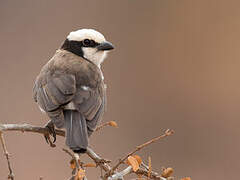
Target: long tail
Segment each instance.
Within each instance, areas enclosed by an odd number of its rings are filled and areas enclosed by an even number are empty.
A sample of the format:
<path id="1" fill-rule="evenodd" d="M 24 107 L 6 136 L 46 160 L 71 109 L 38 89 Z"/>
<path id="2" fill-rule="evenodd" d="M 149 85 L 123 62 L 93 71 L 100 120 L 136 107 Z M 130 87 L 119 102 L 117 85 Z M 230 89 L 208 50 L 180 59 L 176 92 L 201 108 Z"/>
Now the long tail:
<path id="1" fill-rule="evenodd" d="M 74 110 L 64 110 L 64 114 L 66 133 L 66 145 L 75 152 L 79 153 L 83 153 L 86 151 L 88 144 L 88 136 L 86 120 L 83 115 L 79 112 Z"/>

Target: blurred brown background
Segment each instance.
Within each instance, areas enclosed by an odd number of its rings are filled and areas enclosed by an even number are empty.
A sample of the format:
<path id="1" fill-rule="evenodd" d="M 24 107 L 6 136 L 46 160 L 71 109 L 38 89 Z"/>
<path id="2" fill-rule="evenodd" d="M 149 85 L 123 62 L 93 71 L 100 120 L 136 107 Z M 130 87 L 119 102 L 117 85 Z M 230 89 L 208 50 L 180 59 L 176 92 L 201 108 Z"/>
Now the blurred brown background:
<path id="1" fill-rule="evenodd" d="M 203 0 L 199 1 L 181 0 L 122 0 L 118 1 L 104 0 L 71 0 L 65 1 L 53 0 L 49 1 L 45 0 L 38 1 L 24 0 L 16 1 L 0 0 L 0 105 L 1 123 L 29 123 L 37 125 L 44 125 L 48 118 L 41 113 L 32 98 L 32 89 L 34 80 L 41 68 L 55 52 L 70 31 L 82 28 L 95 28 L 104 34 L 116 47 L 106 60 L 103 67 L 108 90 L 108 111 L 105 115 L 104 121 L 115 120 L 119 125 L 119 129 L 107 128 L 100 133 L 95 133 L 91 140 L 91 146 L 105 158 L 116 160 L 139 144 L 161 134 L 165 129 L 170 128 L 175 130 L 175 135 L 148 147 L 139 154 L 146 160 L 149 154 L 152 158 L 154 170 L 159 171 L 162 166 L 172 166 L 175 170 L 175 176 L 179 177 L 190 176 L 195 180 L 206 179 L 235 179 L 240 169 L 238 158 L 240 150 L 239 138 L 240 114 L 240 50 L 240 2 L 232 0 L 225 1 Z M 53 149 L 46 145 L 43 137 L 37 134 L 12 132 L 5 134 L 9 151 L 12 155 L 13 168 L 17 180 L 36 179 L 43 175 L 44 180 L 67 179 L 70 175 L 69 162 L 69 156 L 60 149 L 64 146 L 64 138 L 57 138 L 57 148 Z M 0 179 L 6 179 L 8 172 L 5 157 L 0 155 Z M 96 179 L 99 170 L 92 169 L 88 171 L 88 179 Z M 88 161 L 88 157 L 84 157 L 84 161 Z"/>

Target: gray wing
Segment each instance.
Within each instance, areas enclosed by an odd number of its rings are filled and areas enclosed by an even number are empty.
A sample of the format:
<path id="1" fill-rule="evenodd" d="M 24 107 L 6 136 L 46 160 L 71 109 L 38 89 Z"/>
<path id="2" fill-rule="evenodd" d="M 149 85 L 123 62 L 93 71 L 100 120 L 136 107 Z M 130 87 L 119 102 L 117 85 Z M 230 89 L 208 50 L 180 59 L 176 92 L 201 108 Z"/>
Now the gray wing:
<path id="1" fill-rule="evenodd" d="M 88 89 L 88 90 L 81 88 L 78 89 L 73 100 L 76 108 L 77 108 L 77 110 L 83 114 L 87 121 L 87 123 L 88 131 L 89 135 L 94 131 L 97 125 L 101 120 L 104 112 L 105 111 L 106 101 L 106 91 L 104 83 L 103 82 L 98 84 L 100 85 L 95 89 Z"/>
<path id="2" fill-rule="evenodd" d="M 43 109 L 55 123 L 56 126 L 60 128 L 64 126 L 64 121 L 63 108 L 60 108 L 72 101 L 79 112 L 82 113 L 87 121 L 87 125 L 89 134 L 91 134 L 95 129 L 97 125 L 102 118 L 103 114 L 105 110 L 106 99 L 105 86 L 103 82 L 96 88 L 86 90 L 80 85 L 76 86 L 76 81 L 74 75 L 58 72 L 53 73 L 55 74 L 46 73 L 42 75 L 36 80 L 35 85 L 33 90 L 34 96 L 35 101 L 37 102 L 41 109 Z"/>
<path id="3" fill-rule="evenodd" d="M 72 100 L 76 91 L 76 85 L 75 76 L 71 74 L 68 74 L 60 72 L 56 72 L 52 75 L 49 71 L 48 73 L 44 73 L 39 76 L 36 81 L 33 89 L 34 97 L 35 100 L 38 104 L 42 110 L 44 110 L 55 123 L 57 127 L 63 126 L 64 119 L 63 115 L 62 108 L 58 108 L 66 104 Z"/>

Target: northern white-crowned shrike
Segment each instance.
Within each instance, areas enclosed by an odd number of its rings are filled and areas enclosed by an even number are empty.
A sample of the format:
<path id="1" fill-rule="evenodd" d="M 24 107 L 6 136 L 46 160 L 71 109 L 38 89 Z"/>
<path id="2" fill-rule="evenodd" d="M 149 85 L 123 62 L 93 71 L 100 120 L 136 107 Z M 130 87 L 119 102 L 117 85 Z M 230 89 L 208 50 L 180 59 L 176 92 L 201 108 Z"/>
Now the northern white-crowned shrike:
<path id="1" fill-rule="evenodd" d="M 76 153 L 85 153 L 88 145 L 88 137 L 92 134 L 103 115 L 106 103 L 106 87 L 104 83 L 103 76 L 101 69 L 101 64 L 104 60 L 107 54 L 107 51 L 114 49 L 114 47 L 110 42 L 106 41 L 102 34 L 92 29 L 82 29 L 70 33 L 62 45 L 60 49 L 58 49 L 54 55 L 41 70 L 40 74 L 37 76 L 33 90 L 34 98 L 41 110 L 45 112 L 49 116 L 50 120 L 47 126 L 53 133 L 54 139 L 56 139 L 56 135 L 54 129 L 54 125 L 58 128 L 66 128 L 66 145 Z"/>

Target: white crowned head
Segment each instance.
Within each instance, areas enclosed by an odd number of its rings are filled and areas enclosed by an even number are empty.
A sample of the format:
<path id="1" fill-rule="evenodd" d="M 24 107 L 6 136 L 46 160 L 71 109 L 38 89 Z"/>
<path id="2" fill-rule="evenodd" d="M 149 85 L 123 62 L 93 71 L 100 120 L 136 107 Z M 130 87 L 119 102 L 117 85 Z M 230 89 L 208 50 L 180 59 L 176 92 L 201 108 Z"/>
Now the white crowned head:
<path id="1" fill-rule="evenodd" d="M 106 57 L 107 53 L 107 51 L 114 49 L 114 47 L 110 42 L 106 41 L 105 37 L 102 34 L 95 30 L 91 29 L 79 29 L 81 30 L 74 31 L 70 33 L 67 37 L 67 39 L 68 41 L 76 44 L 76 45 L 72 47 L 78 46 L 80 46 L 80 50 L 82 50 L 81 55 L 86 59 L 93 62 L 94 63 L 99 67 Z"/>

